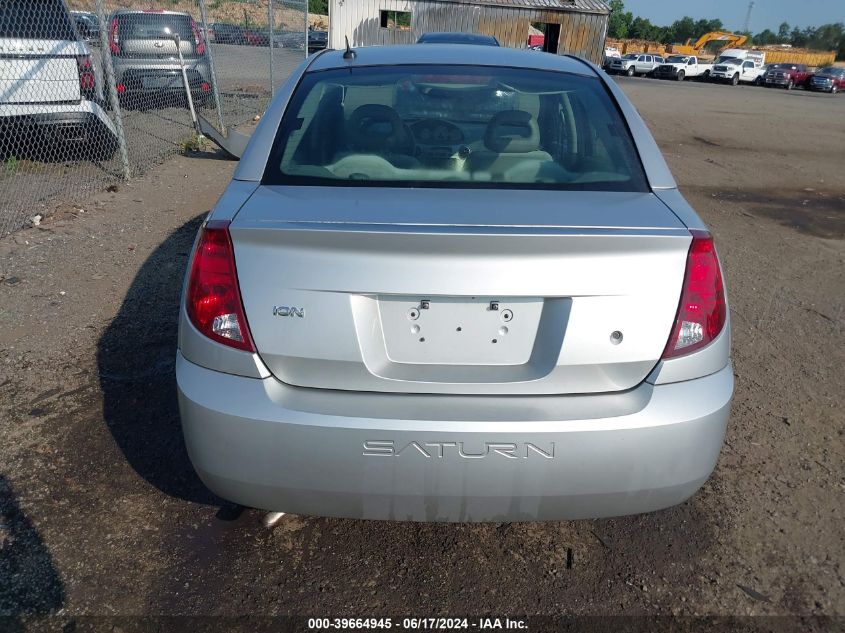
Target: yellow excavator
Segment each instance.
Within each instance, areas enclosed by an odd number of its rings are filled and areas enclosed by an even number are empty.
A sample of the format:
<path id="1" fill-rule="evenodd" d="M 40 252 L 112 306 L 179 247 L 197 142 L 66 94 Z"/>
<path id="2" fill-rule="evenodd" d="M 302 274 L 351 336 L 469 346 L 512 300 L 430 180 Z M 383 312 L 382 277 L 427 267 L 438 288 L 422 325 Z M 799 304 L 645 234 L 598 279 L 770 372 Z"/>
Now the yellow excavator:
<path id="1" fill-rule="evenodd" d="M 700 37 L 693 43 L 691 38 L 686 41 L 685 44 L 673 44 L 667 47 L 667 52 L 675 54 L 701 56 L 707 43 L 716 41 L 725 43 L 719 49 L 728 48 L 737 48 L 741 46 L 748 40 L 748 36 L 729 32 L 719 31 L 715 31 L 706 33 Z"/>

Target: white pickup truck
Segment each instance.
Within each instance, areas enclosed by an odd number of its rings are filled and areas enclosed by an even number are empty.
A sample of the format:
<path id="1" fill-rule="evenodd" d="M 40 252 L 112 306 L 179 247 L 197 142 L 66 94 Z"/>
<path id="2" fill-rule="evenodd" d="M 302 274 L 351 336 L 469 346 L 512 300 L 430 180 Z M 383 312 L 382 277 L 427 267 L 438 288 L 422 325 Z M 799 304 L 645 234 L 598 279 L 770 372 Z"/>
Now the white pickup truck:
<path id="1" fill-rule="evenodd" d="M 697 78 L 708 79 L 713 69 L 713 64 L 701 62 L 696 56 L 678 55 L 671 55 L 661 64 L 654 70 L 654 76 L 658 78 L 671 79 L 682 81 L 687 78 Z"/>
<path id="2" fill-rule="evenodd" d="M 713 81 L 730 83 L 735 86 L 742 82 L 759 85 L 763 84 L 765 71 L 764 65 L 766 53 L 753 51 L 732 50 L 724 52 L 716 62 L 710 76 Z"/>
<path id="3" fill-rule="evenodd" d="M 632 53 L 620 58 L 612 59 L 607 67 L 608 74 L 625 74 L 630 77 L 637 75 L 647 75 L 652 73 L 658 65 L 664 63 L 664 57 L 650 53 Z"/>

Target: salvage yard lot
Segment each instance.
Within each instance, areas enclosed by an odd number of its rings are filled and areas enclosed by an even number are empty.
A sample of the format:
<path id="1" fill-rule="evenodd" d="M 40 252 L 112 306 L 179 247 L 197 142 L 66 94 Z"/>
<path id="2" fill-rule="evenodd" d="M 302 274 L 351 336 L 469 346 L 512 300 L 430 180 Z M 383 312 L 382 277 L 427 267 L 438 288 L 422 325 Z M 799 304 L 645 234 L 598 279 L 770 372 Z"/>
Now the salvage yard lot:
<path id="1" fill-rule="evenodd" d="M 261 527 L 259 511 L 235 509 L 210 494 L 193 474 L 181 440 L 173 376 L 178 294 L 186 259 L 202 217 L 224 187 L 235 165 L 213 154 L 175 158 L 115 192 L 95 195 L 83 211 L 70 207 L 42 225 L 0 240 L 0 580 L 0 614 L 20 616 L 58 612 L 65 617 L 87 614 L 313 615 L 492 614 L 768 614 L 845 615 L 843 395 L 845 391 L 845 178 L 845 98 L 811 93 L 624 78 L 617 80 L 646 119 L 685 194 L 715 234 L 730 289 L 736 393 L 727 439 L 714 475 L 699 493 L 681 506 L 646 515 L 597 521 L 471 525 L 369 522 L 289 516 L 272 532 Z"/>

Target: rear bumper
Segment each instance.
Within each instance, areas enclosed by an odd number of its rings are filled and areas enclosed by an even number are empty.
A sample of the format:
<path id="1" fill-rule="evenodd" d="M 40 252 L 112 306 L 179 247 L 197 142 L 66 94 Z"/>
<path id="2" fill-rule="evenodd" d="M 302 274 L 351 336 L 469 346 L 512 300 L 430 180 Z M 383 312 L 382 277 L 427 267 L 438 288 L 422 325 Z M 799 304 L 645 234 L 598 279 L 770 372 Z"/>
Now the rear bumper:
<path id="1" fill-rule="evenodd" d="M 299 514 L 375 519 L 435 521 L 502 521 L 594 518 L 646 512 L 674 505 L 686 500 L 707 480 L 715 465 L 724 438 L 733 388 L 731 365 L 710 376 L 682 383 L 654 386 L 644 383 L 640 387 L 643 405 L 632 414 L 592 419 L 566 419 L 566 396 L 513 397 L 513 407 L 491 406 L 489 396 L 416 396 L 330 392 L 289 387 L 273 378 L 246 378 L 209 370 L 189 362 L 178 353 L 176 370 L 182 425 L 190 458 L 201 479 L 220 497 L 248 506 Z M 432 411 L 420 410 L 425 398 L 432 398 Z M 362 398 L 371 413 L 361 416 Z M 454 402 L 454 417 L 444 416 Z M 407 415 L 396 416 L 397 404 Z"/>
<path id="2" fill-rule="evenodd" d="M 0 128 L 11 131 L 11 135 L 5 134 L 6 139 L 22 143 L 34 139 L 26 133 L 31 132 L 38 134 L 38 138 L 69 146 L 86 146 L 92 143 L 97 143 L 103 146 L 116 146 L 117 138 L 113 123 L 99 105 L 93 102 L 84 100 L 74 104 L 0 104 Z"/>
<path id="3" fill-rule="evenodd" d="M 184 83 L 179 64 L 169 60 L 123 59 L 119 61 L 115 59 L 115 73 L 116 83 L 123 86 L 122 94 L 134 94 L 175 93 L 184 92 Z M 193 93 L 202 93 L 201 85 L 206 83 L 210 86 L 212 82 L 209 64 L 203 59 L 187 59 L 185 64 L 186 74 Z"/>

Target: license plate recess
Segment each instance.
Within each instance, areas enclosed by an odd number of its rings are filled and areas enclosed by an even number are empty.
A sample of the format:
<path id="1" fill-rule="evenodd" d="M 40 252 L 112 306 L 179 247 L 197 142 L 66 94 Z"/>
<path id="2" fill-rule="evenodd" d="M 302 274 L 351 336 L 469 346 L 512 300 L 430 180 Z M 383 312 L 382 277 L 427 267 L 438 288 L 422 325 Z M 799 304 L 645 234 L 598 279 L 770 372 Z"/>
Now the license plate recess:
<path id="1" fill-rule="evenodd" d="M 527 363 L 531 357 L 544 303 L 543 298 L 451 297 L 391 296 L 378 297 L 379 314 L 388 359 L 395 363 L 455 365 L 521 365 Z"/>

